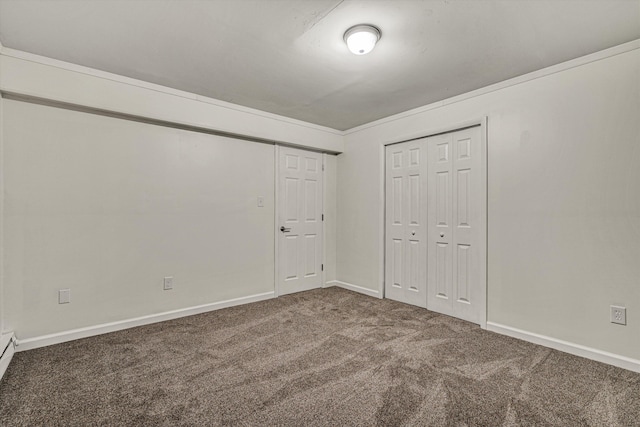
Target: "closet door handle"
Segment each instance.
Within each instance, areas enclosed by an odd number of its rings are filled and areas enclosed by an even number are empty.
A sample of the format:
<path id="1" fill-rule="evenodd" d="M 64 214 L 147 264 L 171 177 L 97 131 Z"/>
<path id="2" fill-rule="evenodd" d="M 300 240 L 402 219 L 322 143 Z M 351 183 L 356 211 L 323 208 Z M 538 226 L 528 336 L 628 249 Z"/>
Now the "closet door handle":
<path id="1" fill-rule="evenodd" d="M 283 226 L 281 226 L 280 231 L 283 232 L 290 232 L 291 228 L 287 228 Z"/>

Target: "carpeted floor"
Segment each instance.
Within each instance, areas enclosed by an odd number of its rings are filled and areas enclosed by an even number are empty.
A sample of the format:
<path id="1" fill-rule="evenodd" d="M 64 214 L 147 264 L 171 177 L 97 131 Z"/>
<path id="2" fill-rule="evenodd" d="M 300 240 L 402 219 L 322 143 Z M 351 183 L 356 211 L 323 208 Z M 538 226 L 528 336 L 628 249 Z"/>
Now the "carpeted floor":
<path id="1" fill-rule="evenodd" d="M 16 354 L 0 387 L 0 426 L 179 425 L 313 425 L 528 426 L 636 426 L 640 425 L 640 375 L 489 332 L 466 322 L 388 300 L 379 300 L 336 288 L 303 293 L 57 345 Z"/>

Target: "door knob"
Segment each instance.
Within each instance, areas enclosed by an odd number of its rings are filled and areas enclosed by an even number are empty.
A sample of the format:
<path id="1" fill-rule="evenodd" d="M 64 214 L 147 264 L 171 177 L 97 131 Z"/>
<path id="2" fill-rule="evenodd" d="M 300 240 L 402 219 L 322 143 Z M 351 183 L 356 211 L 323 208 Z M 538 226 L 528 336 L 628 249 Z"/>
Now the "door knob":
<path id="1" fill-rule="evenodd" d="M 414 231 L 412 231 L 411 234 L 414 235 L 417 233 Z"/>
<path id="2" fill-rule="evenodd" d="M 292 229 L 288 228 L 287 228 L 283 226 L 281 226 L 280 231 L 283 232 L 288 232 Z"/>
<path id="3" fill-rule="evenodd" d="M 440 235 L 441 239 L 442 238 L 446 235 L 445 234 L 441 232 Z"/>

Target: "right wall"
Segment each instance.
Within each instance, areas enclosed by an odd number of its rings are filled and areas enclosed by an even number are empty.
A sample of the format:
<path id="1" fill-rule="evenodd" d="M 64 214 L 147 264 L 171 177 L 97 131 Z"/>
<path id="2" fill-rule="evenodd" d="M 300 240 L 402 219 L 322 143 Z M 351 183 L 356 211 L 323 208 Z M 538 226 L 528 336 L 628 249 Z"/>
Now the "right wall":
<path id="1" fill-rule="evenodd" d="M 383 271 L 382 249 L 383 241 L 383 144 L 401 140 L 487 116 L 488 125 L 488 322 L 637 360 L 640 355 L 640 43 L 636 41 L 598 54 L 481 91 L 382 120 L 347 132 L 345 152 L 338 156 L 338 178 L 337 275 L 339 281 L 379 292 Z M 627 326 L 611 324 L 609 307 L 613 303 L 627 308 Z"/>

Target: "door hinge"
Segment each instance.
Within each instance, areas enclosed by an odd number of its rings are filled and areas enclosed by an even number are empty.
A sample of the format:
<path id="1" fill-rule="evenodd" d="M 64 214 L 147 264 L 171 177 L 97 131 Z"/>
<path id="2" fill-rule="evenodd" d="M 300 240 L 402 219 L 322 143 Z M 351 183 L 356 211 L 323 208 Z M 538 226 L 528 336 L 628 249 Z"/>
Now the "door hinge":
<path id="1" fill-rule="evenodd" d="M 321 271 L 324 271 L 324 266 L 325 265 L 321 264 Z"/>
<path id="2" fill-rule="evenodd" d="M 325 169 L 325 165 L 323 163 L 322 167 L 322 171 L 326 170 Z"/>
<path id="3" fill-rule="evenodd" d="M 322 221 L 324 221 L 324 214 L 322 214 Z"/>

